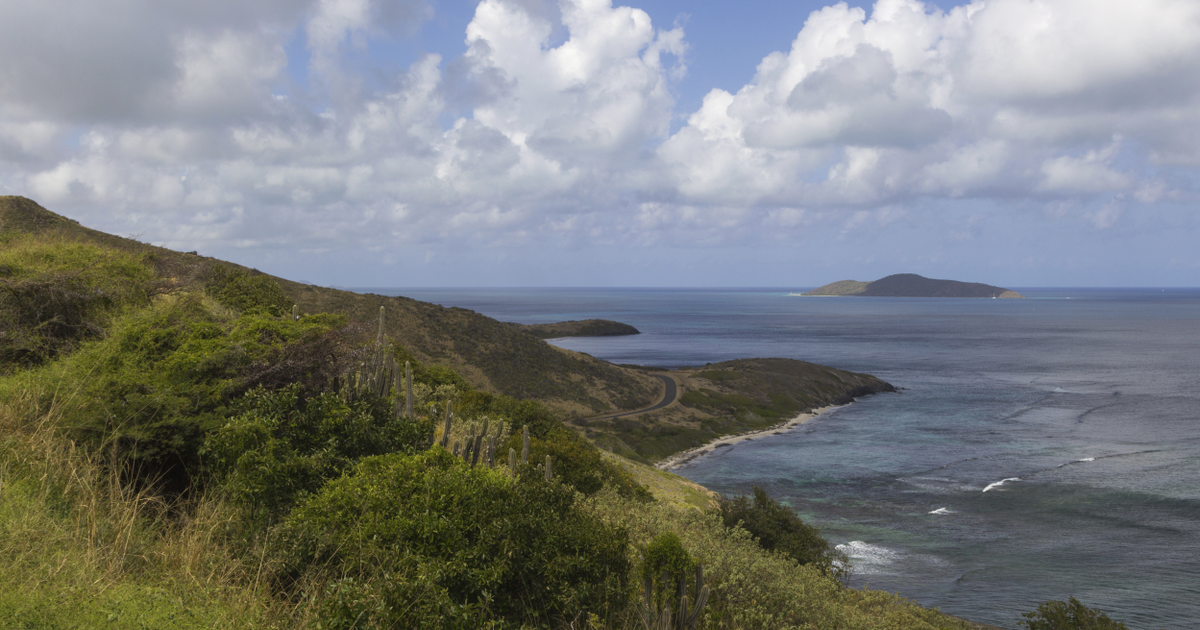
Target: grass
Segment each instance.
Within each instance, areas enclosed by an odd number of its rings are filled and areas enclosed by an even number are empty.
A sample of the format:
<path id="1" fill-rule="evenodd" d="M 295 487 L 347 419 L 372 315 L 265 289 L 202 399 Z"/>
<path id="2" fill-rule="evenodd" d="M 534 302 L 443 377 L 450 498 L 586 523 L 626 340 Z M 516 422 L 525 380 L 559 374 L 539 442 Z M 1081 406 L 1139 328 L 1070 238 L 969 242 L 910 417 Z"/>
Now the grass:
<path id="1" fill-rule="evenodd" d="M 230 516 L 219 503 L 205 500 L 173 505 L 147 492 L 130 490 L 102 457 L 79 450 L 54 431 L 55 413 L 37 415 L 19 401 L 0 406 L 0 429 L 5 437 L 0 444 L 0 566 L 0 618 L 6 628 L 260 628 L 285 627 L 304 619 L 304 610 L 280 605 L 254 584 L 254 565 L 225 554 L 218 541 Z"/>

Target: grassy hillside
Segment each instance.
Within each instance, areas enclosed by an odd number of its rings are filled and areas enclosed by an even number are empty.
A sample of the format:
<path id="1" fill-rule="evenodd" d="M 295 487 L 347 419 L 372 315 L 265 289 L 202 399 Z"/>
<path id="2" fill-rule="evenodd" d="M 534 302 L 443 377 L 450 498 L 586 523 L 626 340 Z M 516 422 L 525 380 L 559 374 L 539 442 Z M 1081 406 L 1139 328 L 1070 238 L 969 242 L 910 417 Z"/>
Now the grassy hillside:
<path id="1" fill-rule="evenodd" d="M 554 348 L 519 329 L 461 309 L 298 285 L 213 259 L 165 250 L 89 230 L 20 198 L 0 198 L 0 565 L 0 620 L 16 628 L 254 628 L 635 629 L 648 607 L 677 599 L 682 581 L 697 628 L 967 630 L 976 626 L 879 591 L 843 587 L 832 551 L 820 540 L 813 557 L 762 542 L 765 534 L 788 536 L 813 530 L 796 519 L 757 518 L 769 531 L 735 523 L 707 491 L 680 478 L 599 450 L 561 420 L 569 414 L 648 404 L 660 387 L 645 369 L 623 368 Z M 745 360 L 674 372 L 684 396 L 658 413 L 666 429 L 581 426 L 599 439 L 619 440 L 643 460 L 716 432 L 768 425 L 799 410 L 891 387 L 870 377 L 789 360 Z M 386 307 L 383 334 L 376 329 L 380 305 Z"/>
<path id="2" fill-rule="evenodd" d="M 790 359 L 742 359 L 663 373 L 674 379 L 680 389 L 677 402 L 662 409 L 642 414 L 607 419 L 575 421 L 595 443 L 614 452 L 643 463 L 657 462 L 679 452 L 700 446 L 719 437 L 766 429 L 817 408 L 850 402 L 857 397 L 894 390 L 893 386 L 875 377 Z"/>
<path id="3" fill-rule="evenodd" d="M 299 305 L 301 313 L 340 313 L 353 321 L 371 324 L 363 330 L 363 342 L 372 335 L 381 305 L 387 308 L 386 334 L 422 362 L 442 364 L 458 372 L 475 387 L 519 398 L 535 398 L 568 415 L 585 416 L 612 409 L 625 409 L 648 405 L 658 390 L 657 382 L 641 373 L 600 361 L 584 354 L 555 348 L 522 329 L 464 309 L 443 307 L 406 298 L 357 293 L 308 285 L 268 276 L 279 284 L 289 302 Z M 0 234 L 30 233 L 61 240 L 92 243 L 143 258 L 151 266 L 161 293 L 186 290 L 203 285 L 217 269 L 230 268 L 256 275 L 267 275 L 217 259 L 155 247 L 93 230 L 51 212 L 24 197 L 0 196 Z"/>

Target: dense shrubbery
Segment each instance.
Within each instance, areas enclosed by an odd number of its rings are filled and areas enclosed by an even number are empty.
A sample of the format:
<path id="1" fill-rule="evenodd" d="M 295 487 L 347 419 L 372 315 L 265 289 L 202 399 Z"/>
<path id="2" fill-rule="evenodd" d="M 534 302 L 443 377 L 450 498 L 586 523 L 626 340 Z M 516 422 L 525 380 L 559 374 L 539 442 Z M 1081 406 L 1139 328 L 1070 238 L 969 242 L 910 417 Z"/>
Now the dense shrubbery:
<path id="1" fill-rule="evenodd" d="M 153 282 L 153 273 L 135 256 L 89 244 L 70 242 L 44 242 L 31 239 L 12 239 L 0 253 L 0 374 L 8 368 L 34 366 L 75 349 L 84 341 L 101 337 L 112 317 L 128 307 L 147 305 Z"/>
<path id="2" fill-rule="evenodd" d="M 221 427 L 208 434 L 203 451 L 206 467 L 238 506 L 245 510 L 251 526 L 268 525 L 284 515 L 299 500 L 319 490 L 324 483 L 351 468 L 363 457 L 393 453 L 412 453 L 428 448 L 432 422 L 397 418 L 392 401 L 363 395 L 351 403 L 335 393 L 324 393 L 304 399 L 298 384 L 274 391 L 259 388 L 251 391 L 233 405 L 235 415 Z"/>
<path id="3" fill-rule="evenodd" d="M 278 317 L 290 312 L 292 303 L 273 279 L 264 274 L 251 274 L 239 268 L 217 264 L 210 270 L 204 282 L 205 291 L 216 301 L 226 307 L 246 314 L 262 314 Z"/>
<path id="4" fill-rule="evenodd" d="M 1048 601 L 1038 606 L 1035 611 L 1023 614 L 1023 624 L 1030 630 L 1127 630 L 1126 624 L 1112 620 L 1102 612 L 1087 607 L 1073 597 L 1069 597 L 1068 601 Z"/>
<path id="5" fill-rule="evenodd" d="M 288 517 L 273 543 L 284 585 L 323 571 L 327 594 L 322 615 L 330 626 L 377 627 L 478 628 L 486 623 L 556 625 L 593 613 L 603 615 L 624 605 L 631 567 L 627 556 L 628 542 L 623 530 L 604 524 L 576 507 L 576 495 L 569 487 L 528 474 L 516 479 L 500 471 L 468 466 L 438 446 L 420 455 L 387 455 L 363 460 L 352 475 L 333 481 Z"/>
<path id="6" fill-rule="evenodd" d="M 740 527 L 755 537 L 762 548 L 769 551 L 776 551 L 794 559 L 802 565 L 811 565 L 830 575 L 843 576 L 848 559 L 828 543 L 820 534 L 818 529 L 802 522 L 793 510 L 771 498 L 764 489 L 754 486 L 752 496 L 739 496 L 721 499 L 717 510 L 726 527 Z"/>
<path id="7" fill-rule="evenodd" d="M 260 384 L 279 385 L 283 382 L 316 383 L 337 371 L 337 349 L 348 342 L 337 333 L 345 319 L 333 316 L 309 316 L 298 322 L 248 314 L 231 320 L 214 312 L 209 302 L 193 294 L 165 298 L 152 306 L 118 319 L 110 328 L 107 338 L 89 343 L 75 353 L 55 363 L 10 379 L 6 388 L 21 387 L 38 381 L 64 384 L 62 388 L 43 389 L 41 407 L 61 406 L 64 428 L 83 443 L 99 448 L 114 444 L 144 478 L 157 479 L 176 490 L 187 487 L 198 468 L 197 453 L 206 432 L 223 425 L 231 401 L 248 388 Z"/>

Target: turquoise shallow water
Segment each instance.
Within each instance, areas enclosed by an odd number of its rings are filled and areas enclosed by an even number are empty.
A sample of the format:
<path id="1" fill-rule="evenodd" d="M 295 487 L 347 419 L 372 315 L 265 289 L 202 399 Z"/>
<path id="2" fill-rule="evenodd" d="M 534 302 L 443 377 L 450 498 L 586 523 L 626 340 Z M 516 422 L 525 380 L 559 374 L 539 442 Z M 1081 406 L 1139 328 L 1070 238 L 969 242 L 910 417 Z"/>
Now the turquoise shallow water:
<path id="1" fill-rule="evenodd" d="M 974 620 L 1011 628 L 1040 601 L 1074 596 L 1137 628 L 1193 628 L 1200 623 L 1200 291 L 1164 289 L 1019 289 L 1027 300 L 934 300 L 879 298 L 800 298 L 786 290 L 510 289 L 399 290 L 386 292 L 471 309 L 499 319 L 532 323 L 598 317 L 630 323 L 644 332 L 633 337 L 557 340 L 556 344 L 615 362 L 674 367 L 756 356 L 797 358 L 876 375 L 903 389 L 898 393 L 865 398 L 787 433 L 724 448 L 677 471 L 720 492 L 741 492 L 760 484 L 816 524 L 853 557 L 856 584 L 870 584 Z"/>

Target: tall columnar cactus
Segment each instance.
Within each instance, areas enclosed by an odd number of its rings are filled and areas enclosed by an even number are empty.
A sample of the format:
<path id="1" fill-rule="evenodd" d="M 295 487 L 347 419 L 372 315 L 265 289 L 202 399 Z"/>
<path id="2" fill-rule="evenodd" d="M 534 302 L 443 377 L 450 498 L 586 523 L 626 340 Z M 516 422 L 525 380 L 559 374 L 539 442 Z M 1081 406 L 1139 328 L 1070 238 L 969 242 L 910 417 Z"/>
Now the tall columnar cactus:
<path id="1" fill-rule="evenodd" d="M 410 363 L 406 360 L 405 365 L 405 417 L 410 420 L 414 418 L 414 401 L 412 379 L 412 371 Z"/>
<path id="2" fill-rule="evenodd" d="M 517 465 L 517 455 L 515 449 L 510 448 L 509 453 L 509 458 L 508 458 L 510 473 L 515 472 Z"/>
<path id="3" fill-rule="evenodd" d="M 379 322 L 377 338 L 377 343 L 381 345 L 384 343 L 385 306 L 380 306 L 379 313 Z"/>
<path id="4" fill-rule="evenodd" d="M 443 433 L 440 444 L 444 448 L 447 446 L 451 430 L 452 422 L 451 402 L 447 401 L 445 413 L 445 419 Z"/>
<path id="5" fill-rule="evenodd" d="M 679 615 L 673 615 L 670 606 L 664 601 L 661 610 L 657 605 L 653 590 L 654 583 L 651 575 L 647 573 L 644 580 L 643 591 L 643 603 L 638 607 L 639 617 L 645 630 L 695 630 L 698 626 L 709 595 L 709 587 L 703 583 L 703 563 L 696 563 L 695 594 L 695 602 L 690 602 L 687 593 L 687 579 L 681 575 L 679 581 Z M 664 568 L 659 583 L 661 589 L 666 589 L 670 581 L 668 571 Z"/>
<path id="6" fill-rule="evenodd" d="M 527 424 L 523 428 L 523 444 L 521 456 L 521 463 L 523 464 L 528 461 L 530 441 L 529 434 L 529 430 Z"/>
<path id="7" fill-rule="evenodd" d="M 545 462 L 544 475 L 545 481 L 549 482 L 552 478 L 552 460 L 551 456 L 547 453 Z"/>
<path id="8" fill-rule="evenodd" d="M 481 433 L 475 437 L 472 456 L 470 463 L 471 468 L 477 465 L 480 458 L 481 451 L 483 446 L 482 442 L 484 435 Z"/>
<path id="9" fill-rule="evenodd" d="M 292 317 L 293 321 L 299 321 L 300 317 L 298 305 L 294 304 L 292 310 Z"/>

